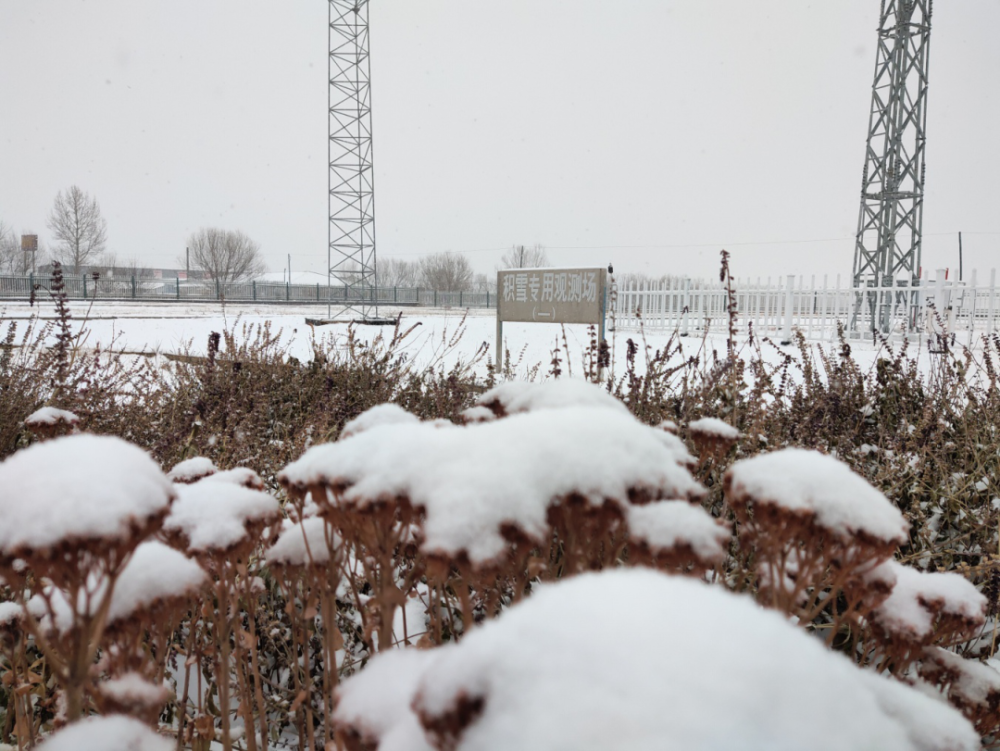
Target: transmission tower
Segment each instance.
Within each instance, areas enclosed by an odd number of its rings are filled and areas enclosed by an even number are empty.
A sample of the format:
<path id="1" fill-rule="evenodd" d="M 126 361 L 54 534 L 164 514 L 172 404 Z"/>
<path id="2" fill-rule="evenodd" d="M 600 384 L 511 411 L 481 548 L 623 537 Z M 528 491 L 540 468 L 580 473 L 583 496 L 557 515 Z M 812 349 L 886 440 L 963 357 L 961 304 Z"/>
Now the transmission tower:
<path id="1" fill-rule="evenodd" d="M 877 53 L 853 270 L 854 287 L 912 287 L 918 282 L 921 261 L 929 49 L 933 0 L 882 0 Z M 888 332 L 894 312 L 913 311 L 914 292 L 893 291 L 859 296 L 851 328 L 857 329 L 859 314 L 869 314 L 872 327 Z"/>
<path id="2" fill-rule="evenodd" d="M 365 321 L 378 312 L 375 296 L 376 276 L 376 260 L 371 103 L 368 0 L 329 0 L 329 83 L 328 106 L 329 141 L 328 150 L 329 172 L 328 283 L 345 290 L 345 302 L 340 312 L 360 314 Z"/>

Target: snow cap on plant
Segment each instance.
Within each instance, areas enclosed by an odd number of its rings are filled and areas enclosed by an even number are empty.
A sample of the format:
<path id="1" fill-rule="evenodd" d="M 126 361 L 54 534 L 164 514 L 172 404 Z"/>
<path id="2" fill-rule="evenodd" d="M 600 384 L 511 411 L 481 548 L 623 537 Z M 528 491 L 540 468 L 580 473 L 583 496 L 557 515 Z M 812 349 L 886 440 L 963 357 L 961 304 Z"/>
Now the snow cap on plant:
<path id="1" fill-rule="evenodd" d="M 218 472 L 218 469 L 209 457 L 197 456 L 182 461 L 175 465 L 168 473 L 168 477 L 172 482 L 185 484 L 194 482 Z"/>
<path id="2" fill-rule="evenodd" d="M 673 577 L 645 569 L 618 569 L 574 577 L 549 585 L 439 653 L 422 671 L 412 705 L 435 748 L 462 751 L 498 751 L 511 748 L 597 751 L 620 747 L 640 751 L 718 749 L 722 748 L 911 751 L 972 751 L 979 748 L 979 737 L 959 712 L 906 686 L 861 669 L 794 627 L 778 614 L 758 608 L 753 601 L 685 577 Z M 594 645 L 615 644 L 614 659 L 593 659 Z M 389 674 L 382 686 L 388 693 L 393 678 Z M 622 624 L 628 624 L 628 639 L 622 639 Z"/>
<path id="3" fill-rule="evenodd" d="M 398 425 L 413 424 L 419 422 L 419 418 L 396 404 L 392 403 L 383 403 L 370 408 L 346 423 L 341 431 L 340 440 L 345 440 L 375 427 L 387 425 Z"/>
<path id="4" fill-rule="evenodd" d="M 736 443 L 739 438 L 739 430 L 718 418 L 704 417 L 689 423 L 688 428 L 689 434 L 701 459 L 711 458 L 717 461 L 723 458 Z"/>
<path id="5" fill-rule="evenodd" d="M 525 412 L 572 407 L 601 407 L 627 413 L 628 409 L 623 402 L 610 394 L 605 388 L 581 379 L 571 378 L 561 378 L 543 382 L 531 382 L 511 381 L 492 388 L 480 396 L 476 401 L 476 405 L 488 408 L 498 417 Z"/>
<path id="6" fill-rule="evenodd" d="M 31 565 L 56 555 L 61 551 L 91 545 L 129 550 L 158 527 L 176 495 L 174 487 L 147 453 L 126 441 L 114 437 L 79 434 L 52 440 L 20 450 L 0 464 L 0 516 L 5 521 L 0 527 L 0 560 L 23 558 Z"/>
<path id="7" fill-rule="evenodd" d="M 571 495 L 596 508 L 608 502 L 623 505 L 660 499 L 695 499 L 705 492 L 684 466 L 692 459 L 678 438 L 641 424 L 626 412 L 599 407 L 575 407 L 520 414 L 498 421 L 440 430 L 427 423 L 385 425 L 370 429 L 350 439 L 312 447 L 302 457 L 279 472 L 278 479 L 293 497 L 310 493 L 322 509 L 363 509 L 380 504 L 405 504 L 424 513 L 422 551 L 428 554 L 440 554 L 452 559 L 464 555 L 475 564 L 485 564 L 503 556 L 507 546 L 503 531 L 506 527 L 537 541 L 548 539 L 547 509 Z"/>
<path id="8" fill-rule="evenodd" d="M 276 499 L 265 493 L 227 482 L 201 481 L 193 484 L 178 486 L 179 497 L 163 524 L 164 532 L 171 538 L 178 539 L 190 554 L 214 554 L 255 544 L 259 533 L 266 527 L 277 522 L 280 516 L 280 507 Z"/>
<path id="9" fill-rule="evenodd" d="M 49 406 L 45 406 L 35 411 L 24 421 L 25 426 L 33 433 L 43 439 L 52 438 L 57 436 L 75 432 L 80 420 L 78 416 L 72 412 Z"/>
<path id="10" fill-rule="evenodd" d="M 38 747 L 39 751 L 172 751 L 175 743 L 157 734 L 145 724 L 135 719 L 118 715 L 104 717 L 94 716 L 73 723 L 61 729 L 45 740 Z"/>

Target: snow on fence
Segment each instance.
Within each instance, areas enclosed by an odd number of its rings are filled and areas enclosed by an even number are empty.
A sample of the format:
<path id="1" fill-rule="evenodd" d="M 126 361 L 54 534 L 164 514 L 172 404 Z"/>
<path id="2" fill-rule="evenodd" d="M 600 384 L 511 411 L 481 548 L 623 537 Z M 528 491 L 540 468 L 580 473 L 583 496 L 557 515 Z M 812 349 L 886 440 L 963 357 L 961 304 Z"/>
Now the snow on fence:
<path id="1" fill-rule="evenodd" d="M 126 277 L 64 276 L 65 291 L 70 299 L 103 300 L 129 300 L 162 302 L 181 301 L 212 301 L 314 304 L 369 303 L 406 306 L 435 307 L 496 308 L 496 293 L 487 291 L 480 292 L 468 291 L 447 292 L 424 288 L 390 287 L 351 287 L 343 285 L 273 283 L 269 282 L 221 283 L 210 281 L 189 281 L 173 278 L 165 279 Z M 0 299 L 28 300 L 34 288 L 36 296 L 45 296 L 51 287 L 51 277 L 47 275 L 0 276 Z"/>
<path id="2" fill-rule="evenodd" d="M 933 280 L 923 277 L 916 286 L 876 287 L 856 287 L 844 284 L 839 274 L 832 282 L 826 275 L 818 282 L 814 275 L 808 280 L 791 275 L 774 280 L 733 280 L 733 290 L 736 301 L 738 331 L 745 335 L 751 327 L 759 335 L 779 336 L 787 342 L 796 329 L 808 339 L 834 340 L 840 324 L 851 338 L 873 338 L 873 329 L 895 338 L 918 333 L 967 332 L 971 343 L 981 334 L 991 334 L 1000 328 L 1000 298 L 995 269 L 990 271 L 984 284 L 973 270 L 967 279 L 958 281 L 944 269 L 938 269 Z M 658 283 L 618 284 L 614 306 L 617 328 L 635 328 L 640 324 L 649 329 L 675 330 L 686 336 L 709 332 L 726 333 L 729 325 L 727 289 L 719 282 L 681 277 Z"/>

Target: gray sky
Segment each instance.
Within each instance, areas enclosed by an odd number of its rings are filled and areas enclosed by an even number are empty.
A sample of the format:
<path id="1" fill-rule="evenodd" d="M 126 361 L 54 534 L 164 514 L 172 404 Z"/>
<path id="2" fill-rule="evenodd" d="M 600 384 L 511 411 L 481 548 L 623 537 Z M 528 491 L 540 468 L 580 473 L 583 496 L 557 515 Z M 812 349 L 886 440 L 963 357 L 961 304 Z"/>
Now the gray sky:
<path id="1" fill-rule="evenodd" d="M 879 0 L 489 0 L 372 0 L 371 17 L 378 254 L 409 258 L 440 249 L 466 252 L 478 271 L 491 271 L 505 246 L 542 243 L 559 265 L 616 263 L 616 269 L 714 275 L 721 246 L 733 251 L 735 275 L 850 274 L 875 53 Z M 45 221 L 57 191 L 75 184 L 97 196 L 108 221 L 110 249 L 152 265 L 175 265 L 192 230 L 208 225 L 244 230 L 262 245 L 270 269 L 281 271 L 290 252 L 294 271 L 326 272 L 327 6 L 323 0 L 0 0 L 0 217 L 20 231 L 35 230 L 47 241 Z M 924 267 L 957 266 L 957 231 L 963 230 L 967 268 L 988 269 L 1000 260 L 1000 151 L 997 147 L 1000 1 L 952 0 L 936 3 L 931 45 Z"/>

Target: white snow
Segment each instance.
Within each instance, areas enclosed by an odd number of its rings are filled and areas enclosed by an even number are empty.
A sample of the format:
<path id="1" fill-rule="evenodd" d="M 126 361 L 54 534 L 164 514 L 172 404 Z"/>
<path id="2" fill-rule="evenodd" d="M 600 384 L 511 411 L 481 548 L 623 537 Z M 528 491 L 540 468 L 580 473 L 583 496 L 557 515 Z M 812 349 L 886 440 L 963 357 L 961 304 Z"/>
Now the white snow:
<path id="1" fill-rule="evenodd" d="M 899 544 L 907 539 L 908 524 L 901 513 L 885 496 L 843 463 L 819 452 L 796 448 L 789 448 L 737 461 L 727 473 L 731 479 L 730 502 L 746 494 L 755 504 L 771 504 L 792 512 L 814 513 L 816 523 L 848 542 L 859 532 L 883 541 Z"/>
<path id="2" fill-rule="evenodd" d="M 148 608 L 160 601 L 194 596 L 207 582 L 208 575 L 197 563 L 165 544 L 155 541 L 147 541 L 138 546 L 116 582 L 108 614 L 108 624 L 128 618 L 137 611 Z"/>
<path id="3" fill-rule="evenodd" d="M 263 481 L 257 472 L 247 467 L 236 467 L 228 470 L 218 471 L 212 474 L 202 478 L 199 482 L 223 482 L 241 486 L 255 490 L 263 490 L 265 486 Z"/>
<path id="4" fill-rule="evenodd" d="M 419 418 L 394 403 L 385 403 L 370 408 L 345 424 L 340 435 L 341 440 L 354 436 L 378 426 L 411 424 L 419 422 Z"/>
<path id="5" fill-rule="evenodd" d="M 950 694 L 960 698 L 969 705 L 987 706 L 991 697 L 1000 697 L 1000 673 L 992 666 L 978 660 L 966 659 L 950 651 L 937 647 L 931 647 L 924 650 L 923 663 L 933 663 L 956 677 L 951 683 Z"/>
<path id="6" fill-rule="evenodd" d="M 0 464 L 0 519 L 0 554 L 18 555 L 20 551 L 49 549 L 61 543 L 92 540 L 125 541 L 133 537 L 136 527 L 165 512 L 175 495 L 174 487 L 146 452 L 120 438 L 79 434 L 40 443 L 18 451 Z"/>
<path id="7" fill-rule="evenodd" d="M 569 407 L 602 407 L 628 413 L 627 407 L 618 399 L 608 393 L 606 389 L 581 379 L 568 377 L 541 382 L 511 381 L 492 388 L 480 396 L 476 401 L 476 405 L 485 406 L 499 404 L 507 415 L 544 409 L 553 409 Z"/>
<path id="8" fill-rule="evenodd" d="M 370 661 L 363 670 L 344 681 L 337 691 L 337 704 L 332 718 L 339 728 L 355 730 L 366 742 L 377 743 L 378 751 L 433 751 L 424 735 L 423 730 L 410 706 L 419 679 L 424 670 L 436 660 L 442 649 L 423 650 L 405 648 L 381 653 Z"/>
<path id="9" fill-rule="evenodd" d="M 64 424 L 74 426 L 79 423 L 79 417 L 75 414 L 69 411 L 49 406 L 45 406 L 32 413 L 25 421 L 25 425 L 30 427 L 35 426 L 52 426 L 58 424 Z"/>
<path id="10" fill-rule="evenodd" d="M 664 419 L 656 426 L 658 428 L 672 434 L 678 434 L 678 427 L 677 423 L 672 420 Z"/>
<path id="11" fill-rule="evenodd" d="M 921 641 L 931 636 L 936 610 L 981 624 L 985 620 L 986 599 L 967 578 L 955 573 L 928 573 L 891 561 L 882 565 L 890 568 L 895 573 L 896 582 L 889 597 L 871 613 L 873 620 L 891 633 Z"/>
<path id="12" fill-rule="evenodd" d="M 209 458 L 202 456 L 196 456 L 180 462 L 171 469 L 168 474 L 168 478 L 175 483 L 190 483 L 218 472 L 217 468 Z"/>
<path id="13" fill-rule="evenodd" d="M 268 494 L 226 482 L 203 482 L 178 486 L 179 496 L 164 523 L 164 530 L 170 533 L 181 533 L 187 538 L 189 552 L 223 551 L 245 540 L 247 533 L 247 525 L 252 522 L 269 522 L 277 519 L 280 509 L 278 501 Z"/>
<path id="14" fill-rule="evenodd" d="M 23 616 L 23 609 L 22 604 L 8 601 L 0 603 L 0 628 L 10 626 L 20 621 Z"/>
<path id="15" fill-rule="evenodd" d="M 690 547 L 699 560 L 714 564 L 724 560 L 732 534 L 727 525 L 715 519 L 702 508 L 683 501 L 660 501 L 638 506 L 627 506 L 626 517 L 630 538 L 647 544 L 652 552 L 673 550 L 685 545 Z"/>
<path id="16" fill-rule="evenodd" d="M 732 441 L 736 441 L 739 437 L 739 431 L 734 427 L 719 419 L 710 417 L 704 417 L 689 423 L 689 431 L 693 434 L 698 433 L 723 439 Z"/>
<path id="17" fill-rule="evenodd" d="M 138 720 L 118 715 L 102 717 L 95 716 L 80 720 L 59 730 L 40 744 L 39 751 L 173 751 L 174 742 L 157 734 L 146 725 Z"/>
<path id="18" fill-rule="evenodd" d="M 150 707 L 161 706 L 167 702 L 170 696 L 170 691 L 165 685 L 152 683 L 140 674 L 135 672 L 129 672 L 119 677 L 107 680 L 97 685 L 100 692 L 121 705 L 140 705 Z"/>
<path id="19" fill-rule="evenodd" d="M 644 425 L 615 409 L 577 407 L 515 415 L 502 420 L 440 430 L 431 423 L 379 426 L 345 441 L 311 447 L 302 457 L 278 473 L 278 480 L 287 486 L 303 488 L 321 483 L 347 487 L 339 503 L 363 505 L 384 498 L 408 497 L 414 506 L 426 508 L 424 551 L 455 555 L 464 551 L 475 564 L 490 561 L 507 549 L 499 527 L 508 522 L 538 541 L 547 536 L 546 510 L 550 504 L 574 492 L 596 506 L 609 499 L 626 504 L 630 489 L 643 489 L 653 498 L 698 498 L 704 491 L 682 464 L 691 458 L 677 437 Z"/>
<path id="20" fill-rule="evenodd" d="M 467 635 L 457 646 L 443 649 L 421 675 L 414 706 L 423 719 L 441 718 L 456 707 L 460 698 L 484 700 L 483 713 L 468 726 L 457 746 L 458 751 L 498 751 L 512 749 L 595 751 L 685 751 L 717 749 L 765 749 L 775 751 L 866 749 L 882 751 L 972 751 L 979 748 L 979 736 L 958 712 L 906 687 L 862 670 L 786 621 L 781 615 L 761 609 L 750 599 L 695 580 L 636 568 L 580 575 L 541 588 L 531 597 Z M 594 653 L 606 646 L 608 654 Z"/>
<path id="21" fill-rule="evenodd" d="M 488 422 L 496 419 L 495 413 L 491 410 L 484 406 L 473 406 L 462 411 L 460 414 L 464 422 L 468 423 L 477 422 Z"/>
<path id="22" fill-rule="evenodd" d="M 340 543 L 339 537 L 322 517 L 307 517 L 299 524 L 286 521 L 283 530 L 275 543 L 266 551 L 265 560 L 270 564 L 274 564 L 298 567 L 328 563 L 330 557 L 330 551 L 327 542 L 328 537 L 336 548 Z"/>

